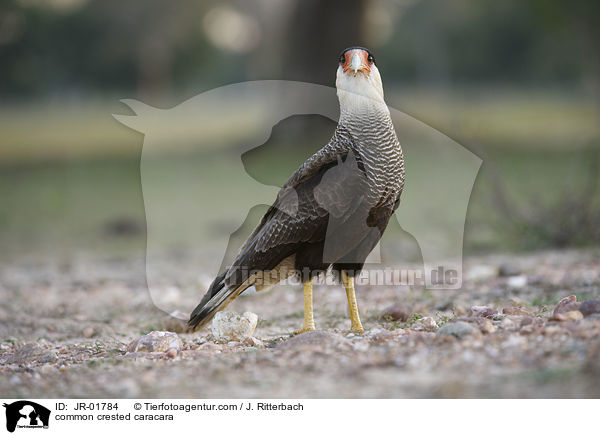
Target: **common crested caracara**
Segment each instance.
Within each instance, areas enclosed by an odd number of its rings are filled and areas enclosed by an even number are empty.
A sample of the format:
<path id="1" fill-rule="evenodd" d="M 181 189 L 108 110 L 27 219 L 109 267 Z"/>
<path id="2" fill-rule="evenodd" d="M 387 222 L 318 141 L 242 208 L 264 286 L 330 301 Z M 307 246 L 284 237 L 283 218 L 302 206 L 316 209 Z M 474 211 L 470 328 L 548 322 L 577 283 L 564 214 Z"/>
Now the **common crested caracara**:
<path id="1" fill-rule="evenodd" d="M 365 48 L 353 47 L 345 50 L 340 54 L 336 82 L 340 108 L 339 122 L 329 143 L 308 159 L 290 178 L 281 189 L 276 199 L 242 247 L 232 265 L 215 278 L 209 289 L 190 316 L 189 324 L 191 328 L 198 328 L 210 321 L 216 312 L 223 309 L 244 290 L 251 286 L 260 291 L 293 274 L 300 274 L 304 287 L 304 326 L 299 332 L 315 330 L 312 301 L 312 281 L 315 273 L 330 269 L 340 276 L 345 286 L 350 311 L 352 331 L 362 332 L 354 290 L 354 277 L 362 269 L 365 259 L 378 242 L 399 202 L 404 183 L 404 158 L 384 98 L 381 77 L 372 54 Z"/>

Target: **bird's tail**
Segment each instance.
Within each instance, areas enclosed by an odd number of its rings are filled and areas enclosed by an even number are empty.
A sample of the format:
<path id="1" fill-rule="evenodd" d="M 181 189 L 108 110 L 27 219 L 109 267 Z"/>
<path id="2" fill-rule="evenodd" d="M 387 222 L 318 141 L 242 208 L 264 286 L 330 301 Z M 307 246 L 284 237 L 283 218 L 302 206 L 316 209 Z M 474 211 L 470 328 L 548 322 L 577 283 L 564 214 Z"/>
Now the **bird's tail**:
<path id="1" fill-rule="evenodd" d="M 188 323 L 189 329 L 194 330 L 199 329 L 208 323 L 218 311 L 220 311 L 227 307 L 238 295 L 251 285 L 248 280 L 240 284 L 228 284 L 226 279 L 229 269 L 227 269 L 217 276 L 200 302 L 191 314 Z"/>

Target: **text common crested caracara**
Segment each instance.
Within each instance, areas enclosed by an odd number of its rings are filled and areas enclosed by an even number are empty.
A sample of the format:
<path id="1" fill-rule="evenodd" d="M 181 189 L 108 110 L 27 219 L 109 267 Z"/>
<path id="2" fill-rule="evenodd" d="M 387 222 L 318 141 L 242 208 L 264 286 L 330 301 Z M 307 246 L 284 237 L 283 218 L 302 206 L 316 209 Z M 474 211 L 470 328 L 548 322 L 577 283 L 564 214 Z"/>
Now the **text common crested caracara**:
<path id="1" fill-rule="evenodd" d="M 362 332 L 354 290 L 354 277 L 362 269 L 365 259 L 378 242 L 399 202 L 404 183 L 404 158 L 384 98 L 381 77 L 369 50 L 359 47 L 345 49 L 340 56 L 336 82 L 340 111 L 339 122 L 329 143 L 307 160 L 282 187 L 274 203 L 241 248 L 232 265 L 215 278 L 209 289 L 190 317 L 189 324 L 191 328 L 198 328 L 210 321 L 216 312 L 223 309 L 244 290 L 253 285 L 258 291 L 271 286 L 295 273 L 300 274 L 304 287 L 304 326 L 299 332 L 315 330 L 312 303 L 312 274 L 330 269 L 340 275 L 346 289 L 351 319 L 351 331 Z"/>

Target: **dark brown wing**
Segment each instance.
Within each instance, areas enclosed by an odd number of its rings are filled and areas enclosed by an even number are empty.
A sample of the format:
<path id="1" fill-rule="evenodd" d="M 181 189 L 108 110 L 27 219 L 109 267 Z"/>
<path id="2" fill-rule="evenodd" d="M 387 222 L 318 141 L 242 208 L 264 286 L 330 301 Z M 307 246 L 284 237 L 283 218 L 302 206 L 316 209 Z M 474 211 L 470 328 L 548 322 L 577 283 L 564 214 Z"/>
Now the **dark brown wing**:
<path id="1" fill-rule="evenodd" d="M 356 202 L 356 184 L 365 178 L 363 174 L 356 176 L 362 168 L 359 156 L 354 156 L 349 146 L 335 146 L 330 144 L 311 157 L 294 173 L 281 189 L 276 200 L 263 217 L 259 224 L 244 244 L 232 266 L 232 271 L 241 268 L 261 270 L 271 270 L 287 257 L 295 253 L 296 249 L 303 244 L 322 242 L 325 238 L 330 214 L 338 217 L 351 214 L 351 209 Z M 228 284 L 234 284 L 237 280 L 232 276 L 227 276 Z M 349 166 L 344 170 L 340 170 L 343 166 Z"/>

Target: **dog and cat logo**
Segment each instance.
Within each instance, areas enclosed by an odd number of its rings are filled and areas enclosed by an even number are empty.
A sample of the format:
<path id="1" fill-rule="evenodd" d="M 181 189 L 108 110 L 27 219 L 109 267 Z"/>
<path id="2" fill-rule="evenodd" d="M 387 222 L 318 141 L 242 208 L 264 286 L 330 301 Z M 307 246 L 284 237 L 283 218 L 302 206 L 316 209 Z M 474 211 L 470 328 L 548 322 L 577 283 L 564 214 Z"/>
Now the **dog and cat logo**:
<path id="1" fill-rule="evenodd" d="M 14 432 L 16 428 L 25 428 L 29 429 L 42 428 L 48 429 L 51 410 L 43 406 L 31 401 L 21 400 L 23 401 L 17 401 L 10 404 L 4 404 L 6 416 L 6 428 L 10 433 Z"/>

